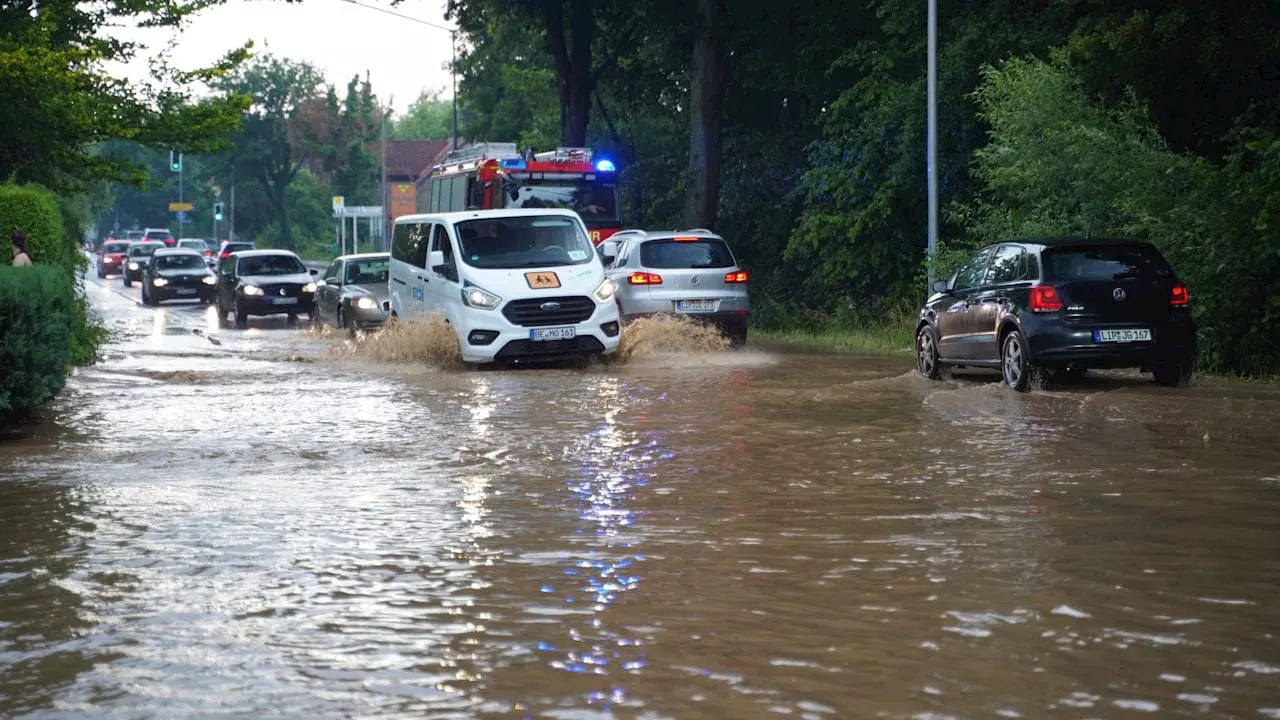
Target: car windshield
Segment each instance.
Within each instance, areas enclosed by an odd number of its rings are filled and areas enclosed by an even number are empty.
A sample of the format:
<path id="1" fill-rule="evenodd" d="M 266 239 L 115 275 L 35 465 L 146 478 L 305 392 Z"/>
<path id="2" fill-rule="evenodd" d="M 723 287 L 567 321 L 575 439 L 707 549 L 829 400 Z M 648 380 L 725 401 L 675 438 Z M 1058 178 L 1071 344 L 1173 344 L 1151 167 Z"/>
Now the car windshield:
<path id="1" fill-rule="evenodd" d="M 515 200 L 508 199 L 507 206 L 511 208 L 560 208 L 574 210 L 587 222 L 617 222 L 618 217 L 617 185 L 583 181 L 579 183 L 530 181 L 522 183 Z"/>
<path id="2" fill-rule="evenodd" d="M 207 249 L 206 243 L 202 240 L 195 239 L 193 240 L 182 240 L 178 242 L 178 247 L 185 248 L 191 248 L 199 250 L 203 250 Z"/>
<path id="3" fill-rule="evenodd" d="M 260 256 L 242 257 L 239 264 L 239 275 L 244 276 L 251 276 L 303 274 L 308 272 L 299 259 L 292 255 L 278 254 Z"/>
<path id="4" fill-rule="evenodd" d="M 460 221 L 455 225 L 463 261 L 476 268 L 495 269 L 534 268 L 585 264 L 591 261 L 594 251 L 579 222 L 570 217 L 544 216 L 528 216 Z"/>
<path id="5" fill-rule="evenodd" d="M 645 267 L 659 269 L 681 269 L 726 268 L 734 266 L 734 259 L 727 245 L 720 239 L 662 239 L 645 242 L 641 248 L 641 264 Z"/>
<path id="6" fill-rule="evenodd" d="M 158 249 L 165 246 L 159 243 L 137 243 L 130 246 L 128 252 L 131 257 L 148 256 L 152 254 Z"/>
<path id="7" fill-rule="evenodd" d="M 125 237 L 129 240 L 141 240 L 145 235 L 140 231 L 127 231 Z"/>
<path id="8" fill-rule="evenodd" d="M 163 239 L 168 237 L 169 233 L 166 231 L 159 231 L 157 230 L 148 232 L 145 237 L 148 239 Z"/>
<path id="9" fill-rule="evenodd" d="M 389 257 L 354 261 L 349 261 L 346 265 L 344 283 L 349 284 L 373 284 L 384 283 L 388 282 L 390 263 Z"/>
<path id="10" fill-rule="evenodd" d="M 199 255 L 184 254 L 162 255 L 157 257 L 155 261 L 157 268 L 162 270 L 204 269 L 207 267 L 203 259 Z"/>
<path id="11" fill-rule="evenodd" d="M 1046 271 L 1046 281 L 1107 281 L 1128 278 L 1172 277 L 1172 270 L 1158 250 L 1148 245 L 1109 245 L 1105 246 L 1077 247 L 1049 249 L 1043 253 Z"/>
<path id="12" fill-rule="evenodd" d="M 113 242 L 105 244 L 103 251 L 108 254 L 121 253 L 127 252 L 130 246 L 130 243 L 124 242 Z"/>

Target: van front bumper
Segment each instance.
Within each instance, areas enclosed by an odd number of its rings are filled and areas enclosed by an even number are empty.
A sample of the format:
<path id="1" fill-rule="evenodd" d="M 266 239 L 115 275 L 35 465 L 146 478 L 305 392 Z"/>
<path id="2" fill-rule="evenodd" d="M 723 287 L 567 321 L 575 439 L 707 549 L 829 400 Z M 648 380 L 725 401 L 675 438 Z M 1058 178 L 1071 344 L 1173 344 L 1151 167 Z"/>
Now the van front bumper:
<path id="1" fill-rule="evenodd" d="M 578 324 L 549 327 L 528 327 L 513 325 L 497 312 L 485 313 L 455 325 L 463 362 L 479 364 L 496 362 L 529 363 L 552 362 L 595 355 L 609 355 L 617 350 L 621 334 L 621 324 L 616 313 L 607 311 L 616 307 L 611 304 L 599 306 L 591 318 Z M 556 337 L 542 340 L 542 331 L 566 329 L 573 328 L 573 338 Z"/>

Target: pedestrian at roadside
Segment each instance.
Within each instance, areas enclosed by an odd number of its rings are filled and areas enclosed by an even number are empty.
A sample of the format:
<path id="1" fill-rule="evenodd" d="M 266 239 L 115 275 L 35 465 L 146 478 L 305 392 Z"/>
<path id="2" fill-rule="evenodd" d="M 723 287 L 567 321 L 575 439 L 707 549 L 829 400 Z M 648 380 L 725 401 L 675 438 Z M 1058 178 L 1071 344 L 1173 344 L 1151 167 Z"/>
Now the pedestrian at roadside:
<path id="1" fill-rule="evenodd" d="M 28 266 L 32 265 L 32 261 L 27 249 L 27 238 L 25 233 L 21 231 L 14 231 L 11 237 L 12 252 L 13 256 L 12 265 L 16 267 L 19 266 Z"/>

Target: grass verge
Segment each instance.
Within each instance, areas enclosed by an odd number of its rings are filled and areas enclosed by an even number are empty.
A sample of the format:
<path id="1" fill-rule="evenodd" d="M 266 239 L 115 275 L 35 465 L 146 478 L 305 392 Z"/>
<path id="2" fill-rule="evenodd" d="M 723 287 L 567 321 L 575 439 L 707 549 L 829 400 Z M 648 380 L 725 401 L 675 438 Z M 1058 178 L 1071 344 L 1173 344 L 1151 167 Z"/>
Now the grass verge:
<path id="1" fill-rule="evenodd" d="M 847 328 L 828 328 L 816 330 L 791 329 L 787 330 L 767 329 L 752 329 L 751 333 L 753 337 L 857 354 L 889 355 L 894 354 L 911 354 L 914 341 L 914 326 L 906 323 L 888 323 L 880 325 L 869 325 Z"/>

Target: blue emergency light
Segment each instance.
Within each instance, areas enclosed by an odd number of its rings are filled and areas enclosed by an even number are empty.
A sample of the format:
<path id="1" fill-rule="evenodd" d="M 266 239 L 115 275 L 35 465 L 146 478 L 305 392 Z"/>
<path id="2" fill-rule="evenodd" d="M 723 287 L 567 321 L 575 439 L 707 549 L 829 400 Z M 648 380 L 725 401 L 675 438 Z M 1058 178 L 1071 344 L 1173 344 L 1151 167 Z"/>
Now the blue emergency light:
<path id="1" fill-rule="evenodd" d="M 506 158 L 501 161 L 501 167 L 504 169 L 527 169 L 526 161 L 522 158 Z"/>
<path id="2" fill-rule="evenodd" d="M 613 162 L 608 159 L 601 159 L 596 162 L 595 167 L 598 172 L 614 172 L 616 168 Z"/>

